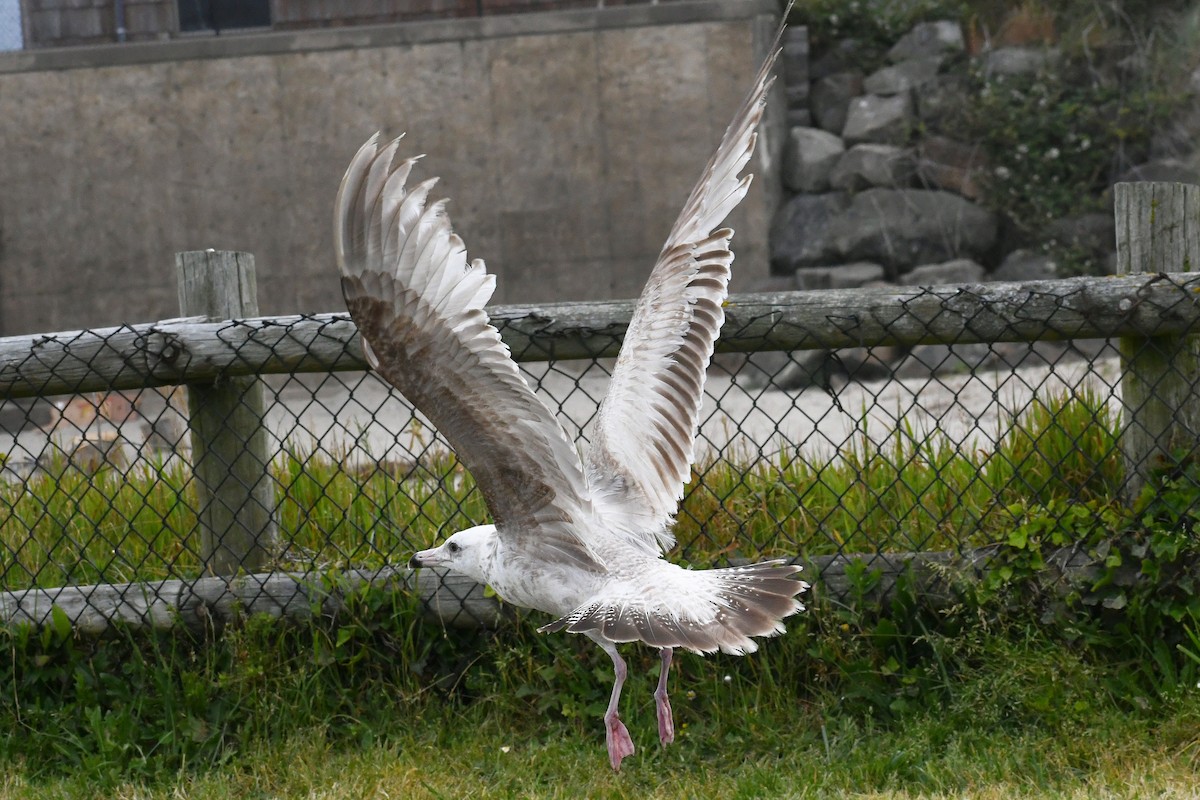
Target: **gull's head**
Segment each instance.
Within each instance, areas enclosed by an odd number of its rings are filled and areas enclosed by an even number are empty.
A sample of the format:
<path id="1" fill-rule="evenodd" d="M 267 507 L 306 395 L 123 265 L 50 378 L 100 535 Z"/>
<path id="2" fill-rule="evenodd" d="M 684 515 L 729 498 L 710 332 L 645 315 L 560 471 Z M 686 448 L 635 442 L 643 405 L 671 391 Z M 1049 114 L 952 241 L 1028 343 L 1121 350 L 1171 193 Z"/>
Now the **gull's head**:
<path id="1" fill-rule="evenodd" d="M 410 559 L 409 566 L 413 568 L 426 567 L 440 568 L 453 570 L 482 583 L 487 583 L 487 569 L 495 549 L 496 537 L 496 529 L 494 525 L 483 525 L 456 532 L 438 547 L 417 552 Z"/>

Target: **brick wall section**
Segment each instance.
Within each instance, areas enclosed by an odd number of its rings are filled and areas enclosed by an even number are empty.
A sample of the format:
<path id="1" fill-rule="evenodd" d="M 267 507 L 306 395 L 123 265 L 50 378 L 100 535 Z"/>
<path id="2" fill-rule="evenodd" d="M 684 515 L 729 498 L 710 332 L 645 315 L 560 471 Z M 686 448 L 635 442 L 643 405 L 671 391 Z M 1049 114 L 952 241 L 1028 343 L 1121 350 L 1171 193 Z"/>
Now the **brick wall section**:
<path id="1" fill-rule="evenodd" d="M 385 24 L 416 20 L 481 16 L 539 11 L 598 7 L 598 0 L 271 0 L 272 29 L 287 30 Z M 26 48 L 36 48 L 101 44 L 117 42 L 115 0 L 23 0 L 23 16 L 26 21 Z M 126 41 L 133 42 L 179 37 L 176 0 L 125 0 Z M 602 0 L 605 6 L 649 4 L 650 0 Z"/>

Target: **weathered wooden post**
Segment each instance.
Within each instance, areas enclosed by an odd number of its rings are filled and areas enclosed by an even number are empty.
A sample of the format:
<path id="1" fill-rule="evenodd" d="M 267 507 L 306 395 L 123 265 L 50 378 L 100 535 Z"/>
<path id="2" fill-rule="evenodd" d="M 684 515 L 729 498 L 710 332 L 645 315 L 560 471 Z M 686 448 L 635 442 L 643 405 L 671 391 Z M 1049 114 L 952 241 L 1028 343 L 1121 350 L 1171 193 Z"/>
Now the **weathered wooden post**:
<path id="1" fill-rule="evenodd" d="M 274 520 L 275 492 L 269 472 L 270 461 L 264 424 L 265 390 L 257 377 L 224 378 L 213 383 L 188 385 L 193 454 L 201 530 L 201 559 L 210 574 L 223 575 L 256 571 L 265 563 L 267 549 L 276 535 Z M 244 318 L 258 315 L 254 261 L 252 254 L 209 250 L 177 253 L 176 262 L 180 311 L 186 316 L 206 316 L 213 320 Z"/>
<path id="2" fill-rule="evenodd" d="M 1160 336 L 1121 336 L 1123 422 L 1121 440 L 1126 472 L 1125 497 L 1130 503 L 1138 497 L 1152 471 L 1171 467 L 1200 450 L 1200 335 L 1179 334 Z M 1200 269 L 1200 186 L 1172 183 L 1139 182 L 1115 185 L 1115 213 L 1118 274 L 1184 272 Z"/>

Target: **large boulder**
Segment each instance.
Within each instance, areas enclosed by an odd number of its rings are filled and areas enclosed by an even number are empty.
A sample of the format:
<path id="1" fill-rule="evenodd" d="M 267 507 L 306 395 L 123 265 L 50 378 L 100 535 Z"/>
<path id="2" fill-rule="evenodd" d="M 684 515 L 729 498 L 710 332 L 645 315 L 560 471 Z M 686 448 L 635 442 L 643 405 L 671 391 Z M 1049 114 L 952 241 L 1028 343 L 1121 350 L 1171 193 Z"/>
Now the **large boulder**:
<path id="1" fill-rule="evenodd" d="M 809 105 L 814 121 L 820 128 L 840 135 L 845 125 L 849 106 L 852 99 L 862 94 L 863 88 L 863 72 L 855 70 L 831 74 L 814 81 L 809 101 Z"/>
<path id="2" fill-rule="evenodd" d="M 897 62 L 917 57 L 955 53 L 964 51 L 965 43 L 961 25 L 954 20 L 940 20 L 918 24 L 895 43 L 888 53 L 889 60 Z"/>
<path id="3" fill-rule="evenodd" d="M 806 127 L 796 127 L 791 129 L 785 146 L 783 164 L 783 179 L 785 186 L 796 192 L 813 193 L 828 190 L 830 183 L 830 174 L 846 150 L 840 137 L 821 129 Z"/>
<path id="4" fill-rule="evenodd" d="M 906 60 L 890 66 L 883 67 L 863 80 L 863 88 L 867 93 L 886 96 L 907 92 L 930 83 L 937 77 L 941 62 L 941 58 L 928 56 Z"/>
<path id="5" fill-rule="evenodd" d="M 842 215 L 850 204 L 849 196 L 841 192 L 815 195 L 805 194 L 796 195 L 780 207 L 773 221 L 770 232 L 771 262 L 776 272 L 790 273 L 802 266 L 834 263 L 837 259 L 837 251 L 832 234 L 834 221 Z"/>
<path id="6" fill-rule="evenodd" d="M 900 187 L 910 184 L 915 172 L 915 164 L 911 150 L 892 145 L 874 144 L 858 144 L 846 151 L 837 162 L 828 177 L 828 181 L 836 190 L 857 191 L 874 186 L 889 187 Z"/>
<path id="7" fill-rule="evenodd" d="M 997 236 L 998 222 L 995 214 L 949 192 L 917 189 L 877 189 L 868 190 L 854 196 L 849 206 L 834 219 L 830 234 L 838 254 L 846 260 L 869 260 L 884 264 L 895 276 L 907 272 L 915 265 L 941 262 L 961 257 L 980 258 L 994 246 Z"/>
<path id="8" fill-rule="evenodd" d="M 842 137 L 850 144 L 865 142 L 889 144 L 904 144 L 909 138 L 914 123 L 912 94 L 906 92 L 895 96 L 866 95 L 856 98 L 850 102 Z"/>

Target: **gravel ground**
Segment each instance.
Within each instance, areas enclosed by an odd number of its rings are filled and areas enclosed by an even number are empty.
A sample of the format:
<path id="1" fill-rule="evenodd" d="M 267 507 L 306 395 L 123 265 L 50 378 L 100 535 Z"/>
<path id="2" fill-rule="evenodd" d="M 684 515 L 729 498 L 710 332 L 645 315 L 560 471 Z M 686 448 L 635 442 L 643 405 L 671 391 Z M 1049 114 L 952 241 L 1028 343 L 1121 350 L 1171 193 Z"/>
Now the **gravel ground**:
<path id="1" fill-rule="evenodd" d="M 959 447 L 990 449 L 1035 394 L 1043 398 L 1086 387 L 1118 407 L 1119 362 L 1110 348 L 1093 360 L 1066 359 L 1016 369 L 963 371 L 953 374 L 846 383 L 835 378 L 831 390 L 813 386 L 798 389 L 754 388 L 745 369 L 739 378 L 717 365 L 710 371 L 697 450 L 700 459 L 718 456 L 747 460 L 789 449 L 813 460 L 828 460 L 865 430 L 871 441 L 884 442 L 901 422 L 919 434 L 938 430 Z M 376 461 L 412 462 L 446 444 L 409 405 L 374 376 L 355 373 L 267 379 L 271 391 L 267 421 L 276 446 L 304 454 L 318 450 L 357 466 Z M 185 455 L 188 446 L 180 394 L 169 403 L 160 392 L 145 392 L 135 400 L 135 411 L 116 424 L 103 412 L 83 421 L 55 421 L 73 410 L 53 412 L 46 426 L 2 435 L 0 452 L 9 453 L 4 474 L 15 479 L 45 465 L 54 450 L 93 465 L 104 459 L 124 469 Z M 608 381 L 611 361 L 524 365 L 523 371 L 574 437 L 585 436 Z M 73 401 L 87 413 L 96 398 Z"/>

